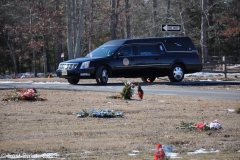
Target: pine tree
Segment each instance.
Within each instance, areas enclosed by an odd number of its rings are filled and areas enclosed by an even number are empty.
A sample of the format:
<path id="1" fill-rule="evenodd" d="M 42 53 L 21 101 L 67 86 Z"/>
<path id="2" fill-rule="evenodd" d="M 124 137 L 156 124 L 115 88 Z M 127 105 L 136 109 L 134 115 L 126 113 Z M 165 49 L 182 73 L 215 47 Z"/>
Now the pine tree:
<path id="1" fill-rule="evenodd" d="M 130 98 L 132 97 L 134 90 L 133 91 L 132 87 L 131 83 L 125 83 L 124 85 L 124 89 L 123 87 L 122 92 L 120 92 L 121 97 L 126 100 L 132 99 Z"/>

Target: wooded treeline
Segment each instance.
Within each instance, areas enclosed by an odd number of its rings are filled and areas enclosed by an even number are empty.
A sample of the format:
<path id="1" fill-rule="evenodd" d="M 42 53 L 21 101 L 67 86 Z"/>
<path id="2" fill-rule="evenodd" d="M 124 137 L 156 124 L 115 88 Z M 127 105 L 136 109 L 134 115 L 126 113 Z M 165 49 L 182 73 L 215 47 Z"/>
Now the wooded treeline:
<path id="1" fill-rule="evenodd" d="M 89 52 L 110 39 L 129 38 L 155 37 L 162 36 L 189 36 L 194 42 L 199 52 L 202 56 L 204 62 L 209 62 L 209 56 L 221 56 L 219 55 L 233 56 L 239 60 L 240 36 L 240 0 L 159 0 L 0 0 L 0 74 L 14 74 L 27 72 L 42 73 L 54 72 L 62 60 L 61 55 L 64 52 L 65 60 L 84 56 Z M 162 24 L 180 24 L 182 28 L 181 32 L 162 32 Z"/>

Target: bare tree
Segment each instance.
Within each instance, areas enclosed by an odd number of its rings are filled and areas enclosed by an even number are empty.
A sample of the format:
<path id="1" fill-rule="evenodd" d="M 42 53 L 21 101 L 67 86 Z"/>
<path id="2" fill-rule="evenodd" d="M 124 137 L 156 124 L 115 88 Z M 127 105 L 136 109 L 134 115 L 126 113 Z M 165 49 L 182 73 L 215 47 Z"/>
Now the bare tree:
<path id="1" fill-rule="evenodd" d="M 34 45 L 35 47 L 34 42 L 34 35 L 32 31 L 32 12 L 31 3 L 30 5 L 30 26 L 31 40 L 32 49 L 33 55 L 34 70 L 34 77 L 37 77 L 36 60 L 36 56 L 35 49 Z"/>
<path id="2" fill-rule="evenodd" d="M 115 0 L 111 0 L 111 20 L 110 25 L 111 39 L 116 39 L 116 24 L 117 26 L 116 22 L 117 24 L 116 19 L 116 1 Z"/>
<path id="3" fill-rule="evenodd" d="M 177 1 L 179 8 L 179 12 L 181 21 L 182 31 L 185 36 L 188 36 L 187 28 L 186 27 L 184 14 L 184 10 L 182 6 L 182 1 L 180 0 Z"/>
<path id="4" fill-rule="evenodd" d="M 131 36 L 131 32 L 130 17 L 130 7 L 129 0 L 125 0 L 125 10 L 126 24 L 126 38 L 130 38 Z"/>
<path id="5" fill-rule="evenodd" d="M 153 34 L 151 34 L 155 37 L 158 36 L 158 25 L 157 10 L 157 0 L 153 0 Z"/>
<path id="6" fill-rule="evenodd" d="M 77 31 L 77 0 L 72 0 L 71 11 L 72 26 L 72 30 L 73 36 L 72 34 L 73 38 L 72 36 L 73 42 L 73 56 L 75 59 L 76 55 L 75 48 L 76 48 L 77 40 L 76 41 L 77 37 L 77 33 L 76 35 Z"/>
<path id="7" fill-rule="evenodd" d="M 57 6 L 55 6 L 57 13 L 56 24 L 57 22 L 57 55 L 56 55 L 58 63 L 61 61 L 61 56 L 60 56 L 62 53 L 63 52 L 62 47 L 62 31 L 61 26 L 60 28 L 62 22 L 61 21 L 61 15 L 59 13 L 60 9 L 59 5 L 60 7 L 60 0 L 55 0 L 55 5 Z"/>
<path id="8" fill-rule="evenodd" d="M 78 30 L 76 43 L 75 54 L 75 58 L 80 57 L 81 40 L 81 38 L 83 30 L 83 22 L 84 14 L 85 0 L 82 0 L 81 9 L 80 14 L 81 14 L 80 16 Z"/>
<path id="9" fill-rule="evenodd" d="M 91 51 L 93 50 L 93 35 L 92 31 L 93 29 L 93 14 L 95 5 L 94 4 L 94 0 L 91 0 L 90 7 L 89 24 L 88 29 L 89 27 L 88 35 L 89 33 L 88 44 L 88 50 Z"/>
<path id="10" fill-rule="evenodd" d="M 7 44 L 8 48 L 9 48 L 12 59 L 13 59 L 14 69 L 15 77 L 18 72 L 17 71 L 17 63 L 15 54 L 13 46 L 11 45 L 9 39 L 10 39 L 8 33 L 7 36 L 5 32 L 3 32 L 4 34 L 4 39 Z"/>
<path id="11" fill-rule="evenodd" d="M 44 66 L 43 64 L 44 68 L 44 74 L 47 75 L 48 69 L 47 65 L 48 67 L 47 62 L 48 61 L 47 54 L 47 41 L 45 36 L 43 33 L 42 37 L 43 41 L 43 48 L 42 46 L 43 50 L 42 53 L 43 51 L 43 58 Z"/>
<path id="12" fill-rule="evenodd" d="M 169 14 L 170 8 L 170 0 L 167 0 L 167 5 L 166 16 L 166 20 L 165 24 L 168 25 L 169 21 L 168 21 L 170 16 L 170 12 Z M 166 35 L 167 31 L 166 33 L 165 31 L 165 37 Z"/>
<path id="13" fill-rule="evenodd" d="M 67 20 L 67 41 L 68 55 L 69 59 L 73 59 L 74 58 L 73 53 L 73 47 L 72 32 L 72 25 L 71 10 L 71 2 L 70 0 L 66 0 L 66 4 Z"/>
<path id="14" fill-rule="evenodd" d="M 206 18 L 207 14 L 206 12 L 207 0 L 202 0 L 201 15 L 201 43 L 202 57 L 203 63 L 206 63 L 208 60 L 207 46 L 206 39 Z"/>

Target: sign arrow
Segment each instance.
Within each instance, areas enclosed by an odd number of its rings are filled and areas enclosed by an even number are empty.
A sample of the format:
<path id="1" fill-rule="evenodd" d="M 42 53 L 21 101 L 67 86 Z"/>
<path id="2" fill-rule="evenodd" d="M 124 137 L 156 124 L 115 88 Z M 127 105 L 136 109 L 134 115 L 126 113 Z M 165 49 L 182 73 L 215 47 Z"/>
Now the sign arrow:
<path id="1" fill-rule="evenodd" d="M 165 31 L 168 31 L 168 25 L 164 25 L 166 26 L 162 27 Z"/>

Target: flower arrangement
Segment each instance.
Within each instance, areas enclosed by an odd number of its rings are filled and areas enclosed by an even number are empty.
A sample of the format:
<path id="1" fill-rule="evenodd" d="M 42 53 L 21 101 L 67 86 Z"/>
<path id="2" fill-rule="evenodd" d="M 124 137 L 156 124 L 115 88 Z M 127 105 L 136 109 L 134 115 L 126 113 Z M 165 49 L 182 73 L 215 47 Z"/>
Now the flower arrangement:
<path id="1" fill-rule="evenodd" d="M 123 113 L 119 111 L 105 109 L 103 110 L 99 110 L 101 109 L 96 110 L 93 108 L 92 110 L 88 112 L 86 109 L 83 109 L 81 113 L 80 111 L 77 115 L 77 117 L 83 118 L 84 117 L 93 117 L 104 118 L 108 118 L 123 117 Z"/>
<path id="2" fill-rule="evenodd" d="M 34 88 L 23 89 L 19 89 L 15 88 L 13 92 L 15 93 L 12 95 L 7 93 L 7 97 L 2 99 L 4 100 L 2 101 L 22 101 L 26 100 L 31 101 L 43 101 L 47 99 L 40 98 L 38 94 L 37 96 L 37 90 Z"/>
<path id="3" fill-rule="evenodd" d="M 120 94 L 122 98 L 122 99 L 126 100 L 130 100 L 132 97 L 134 93 L 135 84 L 134 84 L 130 82 L 126 82 L 125 81 L 124 86 L 121 92 L 120 93 Z"/>
<path id="4" fill-rule="evenodd" d="M 132 99 L 132 98 L 134 94 L 134 89 L 136 86 L 136 84 L 130 82 L 126 82 L 125 81 L 124 86 L 122 90 L 119 94 L 113 96 L 109 96 L 106 98 L 121 99 L 128 100 Z M 143 96 L 143 92 L 144 93 L 139 83 L 138 85 L 137 96 L 142 100 Z"/>
<path id="5" fill-rule="evenodd" d="M 212 121 L 211 123 L 210 121 L 210 124 L 204 122 L 204 121 L 203 119 L 202 123 L 185 122 L 181 121 L 180 124 L 180 128 L 183 129 L 187 129 L 191 130 L 195 129 L 200 130 L 206 130 L 204 131 L 208 130 L 213 129 L 217 130 L 222 128 L 221 124 L 216 120 Z"/>

